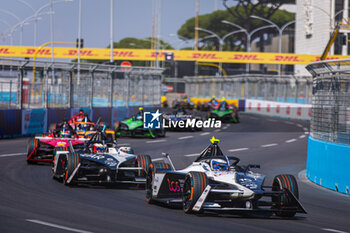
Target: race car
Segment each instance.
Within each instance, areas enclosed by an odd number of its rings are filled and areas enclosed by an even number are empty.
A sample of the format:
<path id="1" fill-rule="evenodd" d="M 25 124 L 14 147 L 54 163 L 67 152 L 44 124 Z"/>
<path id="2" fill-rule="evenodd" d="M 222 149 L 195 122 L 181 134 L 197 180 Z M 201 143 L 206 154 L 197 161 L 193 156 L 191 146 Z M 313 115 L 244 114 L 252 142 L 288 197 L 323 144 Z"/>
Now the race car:
<path id="1" fill-rule="evenodd" d="M 192 110 L 197 107 L 196 106 L 195 103 L 191 101 L 189 97 L 185 96 L 183 99 L 179 100 L 178 99 L 174 100 L 172 105 L 174 109 L 183 108 L 188 110 Z"/>
<path id="2" fill-rule="evenodd" d="M 209 112 L 208 117 L 209 118 L 213 118 L 217 120 L 221 120 L 222 122 L 235 123 L 239 123 L 239 115 L 237 107 L 233 105 L 229 105 L 225 103 L 220 103 L 213 107 L 212 110 Z"/>
<path id="3" fill-rule="evenodd" d="M 52 169 L 53 173 L 53 178 L 63 181 L 64 185 L 85 184 L 117 184 L 121 183 L 138 184 L 145 184 L 146 178 L 146 172 L 149 168 L 151 161 L 150 155 L 134 155 L 133 149 L 129 147 L 120 147 L 118 148 L 114 141 L 109 141 L 109 139 L 105 133 L 100 131 L 94 135 L 81 149 L 75 149 L 70 145 L 67 147 L 56 148 L 55 153 L 54 160 Z"/>
<path id="4" fill-rule="evenodd" d="M 235 213 L 246 213 L 269 212 L 281 217 L 291 217 L 298 213 L 307 213 L 298 200 L 298 186 L 294 175 L 277 175 L 274 179 L 272 185 L 268 185 L 264 184 L 265 176 L 251 171 L 251 168 L 259 168 L 259 165 L 250 165 L 244 166 L 238 165 L 240 159 L 233 156 L 226 156 L 219 147 L 219 140 L 213 137 L 209 146 L 204 150 L 201 153 L 192 164 L 185 168 L 180 170 L 176 170 L 168 154 L 165 154 L 164 161 L 153 162 L 147 175 L 146 190 L 146 199 L 148 203 L 162 202 L 168 204 L 181 203 L 185 213 L 198 213 L 206 211 L 213 211 L 218 212 L 223 211 Z"/>
<path id="5" fill-rule="evenodd" d="M 197 127 L 195 123 L 197 120 L 202 121 L 202 117 L 200 115 L 196 114 L 190 113 L 183 109 L 179 109 L 171 113 L 165 114 L 163 114 L 164 122 L 166 130 L 181 131 L 201 131 L 202 129 L 201 127 Z M 191 125 L 190 122 L 194 122 Z"/>
<path id="6" fill-rule="evenodd" d="M 54 151 L 56 147 L 68 147 L 69 141 L 74 148 L 78 148 L 84 144 L 88 139 L 82 138 L 74 131 L 67 121 L 64 121 L 55 128 L 52 132 L 47 134 L 43 134 L 40 136 L 36 136 L 29 139 L 27 147 L 27 160 L 26 158 L 28 164 L 33 164 L 39 162 L 52 162 L 53 158 Z"/>
<path id="7" fill-rule="evenodd" d="M 162 127 L 158 129 L 144 128 L 143 116 L 144 116 L 143 108 L 141 106 L 138 113 L 130 118 L 124 120 L 120 122 L 120 121 L 116 122 L 116 127 L 115 131 L 117 136 L 139 137 L 149 137 L 153 138 L 160 137 L 165 137 L 166 133 L 164 128 Z"/>
<path id="8" fill-rule="evenodd" d="M 110 139 L 111 140 L 115 140 L 115 131 L 107 128 L 106 125 L 98 120 L 96 124 L 94 122 L 86 121 L 80 121 L 74 122 L 74 129 L 77 133 L 80 136 L 78 137 L 88 138 L 95 134 L 98 130 L 101 130 L 105 132 L 106 134 Z"/>

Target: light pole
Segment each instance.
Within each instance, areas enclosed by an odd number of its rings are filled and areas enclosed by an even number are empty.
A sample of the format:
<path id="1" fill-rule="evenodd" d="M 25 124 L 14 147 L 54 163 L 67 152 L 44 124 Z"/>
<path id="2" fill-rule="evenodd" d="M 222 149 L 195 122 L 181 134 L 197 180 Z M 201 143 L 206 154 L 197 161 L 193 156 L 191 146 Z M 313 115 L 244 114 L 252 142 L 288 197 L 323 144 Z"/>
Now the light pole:
<path id="1" fill-rule="evenodd" d="M 272 25 L 278 30 L 279 34 L 279 40 L 278 53 L 281 53 L 282 47 L 282 39 L 283 31 L 290 25 L 296 22 L 295 20 L 289 22 L 283 25 L 281 28 L 276 24 L 270 20 L 257 16 L 254 15 L 249 17 L 257 19 L 259 19 L 268 23 Z M 279 76 L 281 73 L 281 64 L 278 64 L 278 68 Z"/>
<path id="2" fill-rule="evenodd" d="M 11 26 L 7 21 L 0 19 L 0 22 L 4 24 L 8 27 L 8 31 L 11 27 Z M 5 36 L 8 37 L 8 35 L 6 36 L 6 33 L 5 32 L 1 33 L 3 34 L 3 41 L 5 41 L 4 36 L 5 38 Z M 9 35 L 10 36 L 10 40 L 13 40 L 11 39 L 12 35 Z"/>
<path id="3" fill-rule="evenodd" d="M 16 18 L 16 19 L 18 22 L 19 23 L 21 22 L 20 18 L 18 16 L 11 12 L 6 10 L 0 9 L 0 12 L 11 16 L 15 18 Z M 22 41 L 22 31 L 21 29 L 20 36 L 20 41 Z M 11 46 L 13 42 L 13 36 L 10 38 L 12 38 L 11 41 Z"/>
<path id="4" fill-rule="evenodd" d="M 222 44 L 224 44 L 224 40 L 229 36 L 230 36 L 236 33 L 243 32 L 243 30 L 240 30 L 228 33 L 222 37 L 221 37 L 215 33 L 209 30 L 197 27 L 196 30 L 199 30 L 210 34 L 218 39 L 219 43 L 219 51 L 222 52 Z M 219 64 L 220 68 L 222 65 L 221 61 Z M 219 72 L 221 75 L 221 71 L 219 68 Z"/>
<path id="5" fill-rule="evenodd" d="M 19 2 L 31 9 L 31 10 L 35 15 L 35 10 L 34 9 L 30 4 L 23 0 L 16 0 Z M 23 35 L 23 27 L 21 27 L 21 32 Z M 22 44 L 22 40 L 20 44 L 21 46 Z"/>
<path id="6" fill-rule="evenodd" d="M 80 63 L 81 47 L 81 17 L 82 11 L 81 13 L 82 4 L 82 0 L 79 0 L 79 5 L 78 22 L 78 66 L 77 79 L 77 83 L 78 87 L 80 83 Z"/>
<path id="7" fill-rule="evenodd" d="M 34 14 L 35 19 L 34 30 L 34 46 L 36 46 L 37 42 L 37 38 L 38 24 L 37 26 L 38 22 L 38 16 L 41 11 L 46 8 L 50 6 L 51 6 L 51 2 L 50 2 L 46 4 L 41 7 L 37 10 L 36 11 Z M 52 6 L 58 3 L 68 2 L 72 2 L 74 0 L 57 0 L 59 1 L 54 1 L 52 2 Z M 54 13 L 52 12 L 51 12 L 52 14 Z"/>
<path id="8" fill-rule="evenodd" d="M 234 26 L 240 29 L 246 34 L 247 38 L 246 50 L 247 52 L 251 52 L 251 39 L 253 35 L 254 34 L 259 31 L 268 28 L 272 28 L 276 26 L 272 25 L 269 25 L 260 27 L 255 29 L 249 33 L 248 32 L 248 31 L 239 25 L 228 21 L 227 20 L 223 20 L 220 22 Z M 246 72 L 248 73 L 250 70 L 250 65 L 248 62 L 246 65 Z"/>
<path id="9" fill-rule="evenodd" d="M 113 6 L 114 0 L 110 0 L 110 61 L 112 64 L 114 60 L 113 53 L 114 46 L 113 41 L 113 22 L 114 18 L 113 11 L 114 13 L 113 8 L 114 8 Z"/>

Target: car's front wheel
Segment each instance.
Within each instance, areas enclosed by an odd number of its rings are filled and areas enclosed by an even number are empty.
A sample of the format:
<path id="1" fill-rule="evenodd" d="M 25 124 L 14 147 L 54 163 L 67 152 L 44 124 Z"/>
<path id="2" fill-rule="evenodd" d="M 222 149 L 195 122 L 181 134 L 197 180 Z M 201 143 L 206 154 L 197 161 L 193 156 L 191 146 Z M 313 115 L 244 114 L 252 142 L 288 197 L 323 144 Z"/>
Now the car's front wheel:
<path id="1" fill-rule="evenodd" d="M 184 181 L 183 188 L 183 209 L 185 213 L 193 213 L 193 208 L 199 198 L 207 186 L 208 184 L 208 179 L 205 173 L 201 172 L 189 172 L 186 176 Z"/>
<path id="2" fill-rule="evenodd" d="M 299 198 L 299 194 L 298 187 L 295 177 L 292 175 L 285 174 L 283 175 L 279 175 L 274 178 L 272 186 L 273 186 L 273 191 L 283 191 L 284 189 L 288 189 L 297 199 Z M 272 200 L 277 208 L 281 209 L 286 208 L 286 209 L 295 207 L 295 210 L 297 207 L 294 200 L 294 198 L 287 194 L 283 194 L 277 197 L 273 197 Z M 280 217 L 293 217 L 296 213 L 296 211 L 276 211 L 275 214 Z"/>

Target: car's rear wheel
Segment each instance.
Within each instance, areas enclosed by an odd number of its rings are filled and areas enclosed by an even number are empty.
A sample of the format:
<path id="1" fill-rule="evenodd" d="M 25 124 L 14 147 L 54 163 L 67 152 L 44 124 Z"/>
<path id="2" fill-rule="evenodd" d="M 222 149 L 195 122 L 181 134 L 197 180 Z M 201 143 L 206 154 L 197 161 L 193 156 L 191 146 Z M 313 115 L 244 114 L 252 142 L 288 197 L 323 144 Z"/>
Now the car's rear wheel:
<path id="1" fill-rule="evenodd" d="M 55 179 L 59 179 L 57 180 L 62 181 L 62 178 L 65 171 L 65 167 L 66 155 L 64 154 L 58 154 L 58 152 L 63 151 L 68 151 L 68 148 L 66 147 L 55 147 L 53 156 L 54 155 L 52 163 L 52 168 L 53 174 L 52 178 Z"/>
<path id="2" fill-rule="evenodd" d="M 153 167 L 154 171 L 158 171 L 162 170 L 164 172 L 166 170 L 172 170 L 171 165 L 163 161 L 157 161 L 152 163 L 154 168 Z"/>
<path id="3" fill-rule="evenodd" d="M 63 179 L 63 183 L 68 186 L 68 185 L 72 185 L 74 183 L 73 178 L 69 181 L 69 179 L 70 179 L 79 163 L 80 158 L 78 153 L 69 153 L 68 155 L 67 153 L 67 158 L 66 162 L 64 178 Z"/>
<path id="4" fill-rule="evenodd" d="M 165 137 L 166 136 L 166 132 L 164 128 L 162 128 L 157 132 L 157 136 L 160 137 Z"/>
<path id="5" fill-rule="evenodd" d="M 37 149 L 39 145 L 39 140 L 34 137 L 28 141 L 27 150 L 27 164 L 34 164 L 35 162 L 30 160 L 30 158 L 32 158 L 36 155 Z"/>
<path id="6" fill-rule="evenodd" d="M 151 161 L 151 157 L 148 155 L 138 155 L 136 159 L 137 167 L 142 168 L 141 170 L 138 170 L 138 176 L 141 177 L 146 177 L 147 173 L 150 168 Z"/>
<path id="7" fill-rule="evenodd" d="M 272 190 L 275 191 L 281 191 L 285 189 L 288 189 L 297 199 L 299 198 L 299 194 L 298 187 L 295 177 L 293 175 L 283 174 L 284 175 L 279 175 L 274 178 L 272 186 L 273 186 Z M 273 197 L 272 200 L 275 204 L 277 208 L 281 209 L 285 207 L 294 207 L 296 208 L 294 199 L 293 198 L 285 194 L 282 195 L 278 197 Z M 280 217 L 293 217 L 296 213 L 296 211 L 290 211 L 286 212 L 282 211 L 276 211 L 275 214 Z"/>
<path id="8" fill-rule="evenodd" d="M 186 176 L 184 181 L 183 188 L 183 209 L 185 213 L 193 213 L 192 209 L 203 192 L 208 184 L 208 179 L 205 173 L 201 172 L 189 172 Z"/>
<path id="9" fill-rule="evenodd" d="M 153 184 L 154 170 L 152 162 L 150 165 L 150 168 L 147 173 L 146 182 L 146 199 L 147 203 L 152 204 L 154 203 L 153 196 L 152 198 L 153 190 Z"/>

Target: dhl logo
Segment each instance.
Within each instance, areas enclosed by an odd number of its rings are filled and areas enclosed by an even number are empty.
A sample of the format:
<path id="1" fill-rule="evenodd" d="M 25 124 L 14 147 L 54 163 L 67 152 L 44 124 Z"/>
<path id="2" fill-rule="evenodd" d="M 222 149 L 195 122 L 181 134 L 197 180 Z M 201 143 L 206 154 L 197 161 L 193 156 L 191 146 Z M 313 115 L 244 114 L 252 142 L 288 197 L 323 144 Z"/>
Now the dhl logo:
<path id="1" fill-rule="evenodd" d="M 258 56 L 259 55 L 248 55 L 238 54 L 234 54 L 233 59 L 234 60 L 244 60 L 248 61 L 251 60 L 249 61 L 255 60 L 262 60 L 264 59 L 259 59 Z"/>
<path id="2" fill-rule="evenodd" d="M 83 56 L 96 56 L 94 55 L 92 50 L 81 50 L 80 55 Z M 78 51 L 76 50 L 69 50 L 68 53 L 68 55 L 73 56 L 74 56 L 78 55 Z"/>
<path id="3" fill-rule="evenodd" d="M 10 53 L 8 48 L 0 48 L 0 54 L 12 54 Z"/>
<path id="4" fill-rule="evenodd" d="M 134 56 L 133 51 L 113 51 L 113 56 L 116 57 L 135 57 L 135 54 Z"/>
<path id="5" fill-rule="evenodd" d="M 40 49 L 37 54 L 40 55 L 51 55 L 51 49 Z M 37 50 L 35 49 L 27 49 L 25 53 L 27 55 L 33 55 L 35 54 Z"/>
<path id="6" fill-rule="evenodd" d="M 193 53 L 192 56 L 192 58 L 197 59 L 219 59 L 217 58 L 215 53 Z"/>
<path id="7" fill-rule="evenodd" d="M 274 59 L 272 60 L 277 61 L 282 61 L 297 62 L 302 62 L 302 60 L 299 60 L 299 56 L 288 56 L 276 55 Z"/>

